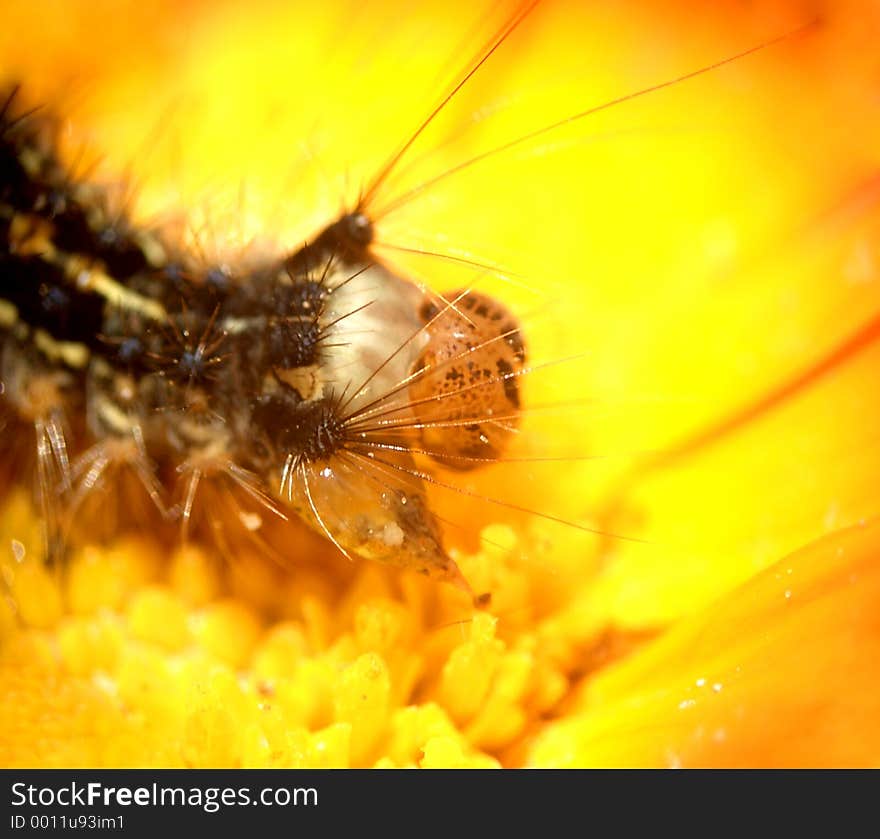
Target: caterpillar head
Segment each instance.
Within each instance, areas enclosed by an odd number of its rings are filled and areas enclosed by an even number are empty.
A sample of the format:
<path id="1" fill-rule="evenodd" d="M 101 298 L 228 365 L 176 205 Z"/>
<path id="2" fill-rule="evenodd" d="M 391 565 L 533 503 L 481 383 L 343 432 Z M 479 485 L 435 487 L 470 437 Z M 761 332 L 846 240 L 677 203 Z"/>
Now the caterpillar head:
<path id="1" fill-rule="evenodd" d="M 406 567 L 467 587 L 443 548 L 439 527 L 430 507 L 425 485 L 439 482 L 431 472 L 438 464 L 454 470 L 470 469 L 498 458 L 518 423 L 519 379 L 526 353 L 516 320 L 499 302 L 473 290 L 438 298 L 376 261 L 361 240 L 371 231 L 355 213 L 330 226 L 318 238 L 285 261 L 287 297 L 298 301 L 297 290 L 320 286 L 308 311 L 274 312 L 266 336 L 259 383 L 240 432 L 245 448 L 263 453 L 250 459 L 302 518 L 332 540 L 343 552 Z M 298 350 L 304 320 L 312 330 L 315 352 L 303 360 Z"/>

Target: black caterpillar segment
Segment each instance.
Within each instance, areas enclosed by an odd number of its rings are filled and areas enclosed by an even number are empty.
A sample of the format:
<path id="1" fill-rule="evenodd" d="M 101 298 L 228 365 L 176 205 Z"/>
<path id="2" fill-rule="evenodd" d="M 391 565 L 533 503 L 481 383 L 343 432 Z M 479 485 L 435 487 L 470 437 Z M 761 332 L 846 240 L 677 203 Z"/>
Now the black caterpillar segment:
<path id="1" fill-rule="evenodd" d="M 87 290 L 81 290 L 67 280 L 63 268 L 39 255 L 15 253 L 15 236 L 7 235 L 6 240 L 11 251 L 0 254 L 0 277 L 2 281 L 2 297 L 8 306 L 14 306 L 20 323 L 34 329 L 42 329 L 57 342 L 84 344 L 90 351 L 100 348 L 100 335 L 103 324 L 103 312 L 105 301 L 101 296 Z"/>
<path id="2" fill-rule="evenodd" d="M 185 499 L 176 511 L 188 523 L 201 476 L 224 472 L 275 511 L 274 494 L 345 553 L 395 563 L 467 587 L 446 551 L 426 496 L 423 460 L 461 470 L 497 458 L 517 423 L 525 349 L 516 321 L 504 307 L 481 293 L 462 292 L 439 299 L 385 267 L 372 253 L 373 223 L 362 210 L 343 215 L 303 246 L 239 270 L 227 264 L 202 267 L 157 234 L 141 230 L 122 212 L 113 212 L 105 191 L 71 177 L 52 145 L 51 117 L 18 109 L 14 89 L 0 112 L 0 339 L 2 346 L 2 399 L 15 415 L 35 426 L 41 500 L 61 499 L 71 510 L 117 466 L 131 469 L 158 507 L 169 509 L 158 474 L 175 472 L 186 480 Z"/>
<path id="3" fill-rule="evenodd" d="M 88 254 L 99 260 L 116 280 L 124 280 L 162 263 L 165 257 L 159 241 L 148 232 L 132 229 L 124 214 L 111 212 L 105 191 L 93 184 L 77 182 L 57 157 L 54 145 L 56 120 L 38 112 L 25 112 L 16 116 L 13 111 L 19 90 L 15 85 L 6 96 L 0 112 L 0 196 L 4 220 L 12 223 L 19 222 L 31 235 L 19 238 L 19 247 L 43 248 L 47 253 Z"/>

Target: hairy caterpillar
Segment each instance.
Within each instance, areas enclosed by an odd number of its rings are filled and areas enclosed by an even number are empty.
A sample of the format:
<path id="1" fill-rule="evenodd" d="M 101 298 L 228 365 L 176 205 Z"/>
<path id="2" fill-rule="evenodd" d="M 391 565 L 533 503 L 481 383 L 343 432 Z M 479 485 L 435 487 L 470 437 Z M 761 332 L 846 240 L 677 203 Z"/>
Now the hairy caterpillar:
<path id="1" fill-rule="evenodd" d="M 399 243 L 389 234 L 373 235 L 370 209 L 373 190 L 383 179 L 371 183 L 368 176 L 353 192 L 363 187 L 367 213 L 360 213 L 360 201 L 352 202 L 351 191 L 345 198 L 347 211 L 328 227 L 327 216 L 293 241 L 311 241 L 304 248 L 288 248 L 285 256 L 274 261 L 258 254 L 240 258 L 232 273 L 243 273 L 253 284 L 249 311 L 224 311 L 222 301 L 231 263 L 225 258 L 196 260 L 197 265 L 174 265 L 171 272 L 166 257 L 157 257 L 153 268 L 161 272 L 161 288 L 157 288 L 157 277 L 144 279 L 147 287 L 138 291 L 139 299 L 126 299 L 115 291 L 103 295 L 102 306 L 115 293 L 119 302 L 113 329 L 96 329 L 94 320 L 75 318 L 75 345 L 92 335 L 90 352 L 110 353 L 141 382 L 152 376 L 146 408 L 138 406 L 139 415 L 152 418 L 155 409 L 170 410 L 176 419 L 170 432 L 166 424 L 153 438 L 162 438 L 168 446 L 188 455 L 200 441 L 199 457 L 177 457 L 177 464 L 183 465 L 182 497 L 178 507 L 185 521 L 190 517 L 199 482 L 204 474 L 217 469 L 232 477 L 246 493 L 274 507 L 266 487 L 273 488 L 304 517 L 338 543 L 342 550 L 400 561 L 409 567 L 424 567 L 425 555 L 431 555 L 436 577 L 459 579 L 442 550 L 418 548 L 420 544 L 440 545 L 437 526 L 427 516 L 428 502 L 422 499 L 423 484 L 433 479 L 435 467 L 447 467 L 434 482 L 436 488 L 457 487 L 465 503 L 457 502 L 459 517 L 471 501 L 496 497 L 499 493 L 466 485 L 453 467 L 489 461 L 506 461 L 516 467 L 516 454 L 507 458 L 501 452 L 504 442 L 500 438 L 514 436 L 521 415 L 516 390 L 525 359 L 516 323 L 502 307 L 494 333 L 480 333 L 481 319 L 492 318 L 490 299 L 519 294 L 522 306 L 522 292 L 510 290 L 529 283 L 521 278 L 534 276 L 534 267 L 508 272 L 509 286 L 494 281 L 491 297 L 482 298 L 482 274 L 492 274 L 501 260 L 483 260 L 482 251 L 471 247 L 446 249 Z M 411 400 L 416 413 L 418 438 L 415 442 L 409 434 L 402 444 L 398 438 L 387 436 L 387 425 L 379 429 L 386 435 L 374 443 L 385 447 L 383 456 L 372 455 L 375 467 L 368 468 L 363 460 L 337 467 L 327 478 L 326 490 L 314 491 L 339 429 L 339 411 L 315 412 L 304 422 L 312 431 L 307 444 L 297 438 L 297 428 L 275 428 L 270 444 L 287 434 L 289 447 L 267 453 L 266 440 L 251 439 L 249 431 L 268 428 L 280 414 L 276 392 L 263 392 L 264 404 L 245 413 L 238 425 L 236 438 L 242 444 L 230 455 L 228 443 L 217 444 L 216 424 L 229 425 L 226 413 L 235 409 L 241 400 L 240 389 L 222 395 L 223 408 L 218 420 L 216 407 L 195 386 L 197 379 L 209 383 L 215 376 L 223 380 L 221 373 L 228 352 L 241 359 L 245 349 L 241 346 L 230 347 L 236 334 L 245 336 L 251 324 L 244 323 L 254 317 L 264 339 L 263 355 L 279 363 L 248 360 L 241 362 L 241 374 L 260 367 L 271 372 L 266 385 L 283 393 L 294 390 L 305 403 L 312 401 L 303 397 L 318 386 L 308 372 L 310 353 L 323 339 L 329 329 L 344 331 L 347 322 L 378 336 L 376 324 L 362 321 L 381 308 L 368 299 L 354 295 L 365 283 L 374 282 L 377 271 L 385 271 L 378 283 L 395 291 L 389 293 L 381 316 L 397 330 L 385 336 L 387 345 L 371 359 L 373 371 L 363 370 L 332 393 L 339 409 L 351 407 L 345 403 L 356 395 L 362 398 L 360 409 L 380 413 L 375 402 L 401 385 L 415 385 Z M 410 176 L 410 186 L 397 186 L 386 199 L 373 206 L 380 226 L 401 217 L 402 202 L 414 189 L 431 197 L 434 178 L 455 175 L 455 168 L 511 141 L 529 137 L 530 131 L 507 132 L 505 106 L 516 116 L 516 103 L 503 102 L 493 114 L 493 98 L 485 98 L 486 88 L 464 86 L 451 101 L 461 107 L 473 107 L 473 101 L 489 113 L 470 118 L 482 129 L 489 122 L 500 139 L 471 149 L 471 140 L 460 126 L 439 124 L 442 149 L 444 142 L 452 152 L 445 170 L 434 162 L 429 151 L 402 157 L 403 174 Z M 129 381 L 119 380 L 119 368 L 108 371 L 100 368 L 92 373 L 92 390 L 100 395 L 92 401 L 92 435 L 100 437 L 115 429 L 125 430 L 126 446 L 109 446 L 101 442 L 78 462 L 78 486 L 71 489 L 73 496 L 89 494 L 114 456 L 131 464 L 148 495 L 159 498 L 162 484 L 150 475 L 147 460 L 163 458 L 153 442 L 141 446 L 141 423 L 134 425 L 119 417 L 119 399 L 145 400 L 144 394 L 132 389 Z M 491 389 L 491 398 L 478 402 L 476 414 L 463 415 L 419 413 L 439 389 L 431 376 L 418 371 L 446 369 L 475 349 L 485 356 L 493 354 L 494 368 L 483 386 L 475 381 L 446 392 L 445 408 L 468 395 Z M 68 471 L 60 421 L 47 417 L 44 399 L 55 399 L 51 380 L 37 393 L 28 393 L 26 402 L 38 423 L 39 463 L 43 497 L 52 496 L 51 486 L 65 483 L 64 473 Z M 470 74 L 503 50 L 511 50 L 541 26 L 528 24 L 515 33 L 516 25 L 532 9 L 526 4 L 507 17 L 489 14 L 481 25 L 490 34 L 465 73 L 470 84 Z M 418 285 L 402 280 L 400 272 L 380 268 L 378 263 L 364 258 L 360 249 L 374 241 L 380 254 L 393 260 L 408 254 L 410 267 L 418 264 L 418 250 L 422 253 L 423 267 L 417 271 L 419 277 L 431 274 L 430 286 L 445 292 L 442 296 L 426 294 Z M 13 330 L 21 312 L 39 309 L 57 319 L 62 316 L 52 308 L 70 301 L 57 300 L 62 285 L 50 279 L 36 296 L 11 299 L 17 311 L 6 319 Z M 20 218 L 11 219 L 8 232 L 18 251 L 45 263 L 46 233 L 37 225 L 35 229 Z M 591 523 L 585 500 L 575 498 L 569 509 L 556 514 L 553 503 L 543 511 L 550 517 L 567 520 L 586 519 L 580 526 L 584 532 L 602 530 L 601 523 Z M 511 487 L 507 498 L 500 499 L 509 512 L 517 513 L 526 508 L 542 512 L 520 487 Z M 536 132 L 588 109 L 586 105 L 573 108 L 568 97 L 560 117 L 536 120 Z M 3 378 L 13 383 L 20 398 L 23 387 L 14 381 L 15 375 L 28 368 L 13 352 L 5 354 L 12 371 Z M 143 323 L 131 323 L 131 318 L 156 322 L 150 345 L 138 347 L 132 343 L 144 329 Z M 139 273 L 160 244 L 151 238 L 140 243 L 140 264 L 130 276 Z M 390 378 L 366 397 L 361 389 L 376 385 L 373 374 L 383 363 Z M 325 309 L 326 297 L 350 293 L 354 296 L 338 309 Z M 308 453 L 312 463 L 322 465 L 314 473 L 305 471 L 304 462 L 291 455 L 291 449 Z M 169 279 L 174 272 L 188 280 L 198 273 L 198 283 L 186 285 L 183 294 Z M 370 521 L 370 515 L 383 507 L 378 498 L 391 495 L 392 515 L 387 509 L 379 521 Z M 523 214 L 523 225 L 526 231 L 540 223 L 540 213 L 535 209 Z M 412 519 L 403 518 L 403 497 L 422 509 Z M 429 224 L 431 215 L 440 220 L 445 210 L 424 202 Z M 106 249 L 95 254 L 105 265 L 116 258 Z M 434 462 L 415 466 L 407 459 L 411 453 Z M 567 140 L 576 150 L 585 137 L 569 133 Z M 121 260 L 107 273 L 107 277 L 129 269 Z M 296 278 L 291 284 L 276 281 L 281 271 Z M 147 300 L 161 299 L 163 294 L 169 295 L 154 312 Z M 495 166 L 504 154 L 488 155 L 486 165 Z M 454 336 L 472 329 L 478 337 L 464 340 Z M 176 311 L 172 324 L 163 324 L 170 306 Z M 252 475 L 271 474 L 272 480 L 254 482 Z M 383 151 L 370 155 L 380 160 L 389 156 L 386 142 Z M 125 244 L 132 242 L 132 232 L 115 238 Z M 413 544 L 412 551 L 399 550 L 408 537 Z M 474 313 L 480 306 L 476 301 L 485 301 L 486 315 Z M 242 385 L 251 394 L 257 386 L 253 380 Z M 324 331 L 315 329 L 315 317 L 323 318 Z M 547 457 L 547 469 L 558 469 L 558 462 Z M 426 223 L 425 217 L 409 216 L 415 225 Z M 110 230 L 110 213 L 98 225 Z M 359 513 L 348 507 L 361 505 L 360 525 L 354 525 Z M 66 350 L 44 343 L 56 355 Z M 573 446 L 563 446 L 562 456 L 571 455 Z M 398 310 L 397 303 L 408 296 L 413 298 Z M 382 168 L 364 166 L 364 171 L 382 172 Z M 550 75 L 546 86 L 552 91 L 554 79 Z M 406 165 L 416 166 L 416 173 L 406 172 Z M 560 123 L 559 133 L 565 135 L 566 125 Z M 456 289 L 471 290 L 468 294 L 449 291 Z M 104 399 L 109 390 L 115 394 L 113 399 Z M 504 399 L 512 406 L 505 414 Z M 609 102 L 626 94 L 606 97 Z M 414 340 L 423 345 L 416 348 L 410 347 Z M 398 175 L 396 164 L 388 173 Z M 467 175 L 475 177 L 476 164 Z M 102 284 L 102 278 L 85 281 Z M 478 84 L 481 77 L 474 72 L 473 78 Z M 670 81 L 682 76 L 670 73 Z M 187 293 L 196 297 L 187 303 Z M 57 514 L 47 509 L 49 519 Z M 330 200 L 325 196 L 322 201 L 325 206 Z M 460 346 L 449 340 L 451 334 Z M 482 42 L 479 36 L 469 41 Z"/>

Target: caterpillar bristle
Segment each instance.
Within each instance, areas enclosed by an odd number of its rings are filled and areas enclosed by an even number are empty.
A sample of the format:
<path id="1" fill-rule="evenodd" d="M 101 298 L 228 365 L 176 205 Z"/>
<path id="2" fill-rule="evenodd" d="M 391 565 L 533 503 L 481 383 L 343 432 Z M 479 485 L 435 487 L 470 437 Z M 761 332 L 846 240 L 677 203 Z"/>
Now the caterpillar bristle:
<path id="1" fill-rule="evenodd" d="M 647 539 L 596 523 L 586 508 L 562 514 L 522 498 L 523 488 L 482 481 L 481 473 L 506 465 L 536 466 L 562 461 L 521 443 L 541 405 L 526 392 L 535 374 L 562 362 L 535 355 L 518 311 L 481 290 L 484 282 L 537 294 L 547 285 L 463 246 L 411 244 L 387 233 L 386 221 L 452 177 L 604 112 L 727 66 L 803 31 L 803 27 L 682 74 L 594 104 L 576 102 L 567 115 L 477 149 L 429 174 L 430 153 L 415 159 L 417 144 L 456 145 L 442 123 L 541 5 L 531 0 L 511 5 L 494 27 L 486 20 L 475 31 L 490 31 L 444 93 L 329 222 L 305 239 L 273 247 L 242 225 L 237 250 L 221 231 L 227 221 L 206 206 L 175 223 L 145 222 L 134 178 L 100 184 L 82 146 L 67 164 L 60 150 L 59 121 L 50 109 L 26 108 L 18 85 L 10 85 L 0 104 L 0 266 L 6 278 L 0 292 L 5 411 L 33 426 L 36 492 L 54 554 L 63 554 L 81 522 L 125 485 L 126 502 L 106 517 L 112 530 L 142 506 L 163 520 L 175 519 L 184 540 L 206 534 L 227 555 L 242 541 L 274 555 L 265 532 L 299 518 L 348 560 L 362 557 L 408 568 L 468 590 L 445 534 L 456 517 L 435 501 L 439 493 L 497 513 L 498 521 L 542 520 L 595 539 L 645 544 Z M 442 264 L 466 280 L 444 290 L 429 276 Z M 228 520 L 218 521 L 203 499 L 209 493 L 222 501 Z M 389 257 L 421 260 L 428 270 L 409 273 Z M 241 187 L 232 214 L 247 215 L 247 192 Z M 602 454 L 570 452 L 568 463 L 582 463 Z"/>

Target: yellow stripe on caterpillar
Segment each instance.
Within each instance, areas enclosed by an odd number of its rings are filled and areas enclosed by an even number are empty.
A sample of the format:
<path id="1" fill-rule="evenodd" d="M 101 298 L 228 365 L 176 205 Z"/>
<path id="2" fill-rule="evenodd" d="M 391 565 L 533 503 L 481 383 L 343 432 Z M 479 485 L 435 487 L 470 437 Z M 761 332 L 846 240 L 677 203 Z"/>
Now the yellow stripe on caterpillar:
<path id="1" fill-rule="evenodd" d="M 36 329 L 33 334 L 33 344 L 47 359 L 53 362 L 61 362 L 72 369 L 84 369 L 88 363 L 91 353 L 85 344 L 74 342 L 57 341 L 43 329 Z"/>

